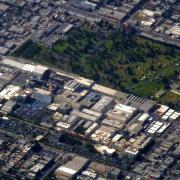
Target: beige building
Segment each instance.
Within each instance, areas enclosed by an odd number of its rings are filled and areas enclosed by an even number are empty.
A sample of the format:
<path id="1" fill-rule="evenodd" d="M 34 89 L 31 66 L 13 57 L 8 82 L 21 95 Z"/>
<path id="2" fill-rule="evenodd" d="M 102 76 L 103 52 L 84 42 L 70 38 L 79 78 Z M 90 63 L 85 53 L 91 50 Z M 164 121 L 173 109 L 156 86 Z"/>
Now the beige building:
<path id="1" fill-rule="evenodd" d="M 88 163 L 88 159 L 78 156 L 77 156 L 72 159 L 72 160 L 67 162 L 67 163 L 63 165 L 58 168 L 57 169 L 55 172 L 56 178 L 59 180 L 70 180 L 76 176 L 87 164 Z"/>

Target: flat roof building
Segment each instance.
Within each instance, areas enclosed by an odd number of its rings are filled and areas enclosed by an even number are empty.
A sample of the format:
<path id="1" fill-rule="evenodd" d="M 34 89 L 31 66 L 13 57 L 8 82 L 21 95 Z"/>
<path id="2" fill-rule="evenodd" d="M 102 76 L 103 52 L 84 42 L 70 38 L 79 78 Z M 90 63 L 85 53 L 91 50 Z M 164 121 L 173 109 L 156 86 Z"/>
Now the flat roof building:
<path id="1" fill-rule="evenodd" d="M 10 85 L 8 86 L 0 92 L 0 98 L 3 99 L 7 99 L 8 100 L 12 98 L 13 97 L 18 95 L 18 92 L 21 88 L 18 86 Z"/>
<path id="2" fill-rule="evenodd" d="M 118 128 L 122 129 L 125 125 L 127 123 L 137 110 L 136 108 L 129 106 L 121 104 L 116 104 L 113 109 L 112 109 L 107 112 L 107 116 L 102 122 L 102 123 Z"/>
<path id="3" fill-rule="evenodd" d="M 91 135 L 91 139 L 97 142 L 100 142 L 104 144 L 109 144 L 112 138 L 111 137 L 115 132 L 117 129 L 109 126 L 107 126 L 102 125 Z"/>
<path id="4" fill-rule="evenodd" d="M 91 109 L 98 112 L 103 113 L 109 109 L 111 106 L 112 108 L 113 102 L 114 104 L 114 99 L 111 97 L 106 96 L 102 96 L 101 98 Z"/>
<path id="5" fill-rule="evenodd" d="M 9 51 L 9 49 L 5 47 L 0 46 L 0 54 L 3 55 L 7 55 Z"/>
<path id="6" fill-rule="evenodd" d="M 64 87 L 65 90 L 68 90 L 73 92 L 79 89 L 80 88 L 80 84 L 78 82 L 74 80 L 71 80 L 67 82 Z"/>
<path id="7" fill-rule="evenodd" d="M 72 160 L 67 162 L 67 163 L 63 165 L 58 168 L 57 169 L 55 172 L 56 178 L 59 180 L 69 180 L 75 177 L 87 164 L 89 160 L 83 157 L 79 156 L 75 156 Z"/>
<path id="8" fill-rule="evenodd" d="M 170 32 L 171 32 L 172 35 L 175 35 L 180 36 L 180 25 L 177 25 L 173 27 Z"/>
<path id="9" fill-rule="evenodd" d="M 20 62 L 18 62 L 9 58 L 4 58 L 2 61 L 2 63 L 8 65 L 22 70 L 25 71 L 29 72 L 34 73 L 37 75 L 40 75 L 42 76 L 50 69 L 44 66 L 40 65 L 37 65 L 27 64 Z"/>

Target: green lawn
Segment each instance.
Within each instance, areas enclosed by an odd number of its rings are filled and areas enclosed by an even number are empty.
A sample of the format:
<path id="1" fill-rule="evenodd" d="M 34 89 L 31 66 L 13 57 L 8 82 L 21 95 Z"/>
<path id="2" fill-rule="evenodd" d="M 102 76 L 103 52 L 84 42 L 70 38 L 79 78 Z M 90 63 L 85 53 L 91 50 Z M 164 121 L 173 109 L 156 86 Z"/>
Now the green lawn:
<path id="1" fill-rule="evenodd" d="M 162 82 L 154 81 L 145 81 L 138 84 L 138 85 L 134 87 L 134 92 L 136 92 L 136 94 L 147 97 L 149 97 L 153 95 L 158 91 L 164 88 L 164 84 Z"/>

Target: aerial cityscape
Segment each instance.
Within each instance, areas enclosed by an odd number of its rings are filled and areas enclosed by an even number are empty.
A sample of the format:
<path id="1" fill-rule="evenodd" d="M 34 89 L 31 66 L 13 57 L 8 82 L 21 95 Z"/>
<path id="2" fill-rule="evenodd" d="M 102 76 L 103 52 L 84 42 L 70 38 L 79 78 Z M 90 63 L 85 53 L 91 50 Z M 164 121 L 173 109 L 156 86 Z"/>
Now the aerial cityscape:
<path id="1" fill-rule="evenodd" d="M 126 180 L 180 180 L 180 175 L 180 1 L 176 0 L 0 0 L 0 179 L 5 180 Z"/>

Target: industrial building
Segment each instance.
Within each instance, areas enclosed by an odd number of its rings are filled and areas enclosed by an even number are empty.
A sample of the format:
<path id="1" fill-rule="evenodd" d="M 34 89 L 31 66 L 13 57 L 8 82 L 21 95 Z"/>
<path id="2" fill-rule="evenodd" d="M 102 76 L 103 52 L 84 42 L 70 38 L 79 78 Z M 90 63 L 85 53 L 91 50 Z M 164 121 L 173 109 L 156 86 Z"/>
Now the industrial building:
<path id="1" fill-rule="evenodd" d="M 102 96 L 100 100 L 95 104 L 93 105 L 91 109 L 98 112 L 103 113 L 107 111 L 107 110 L 111 108 L 114 103 L 114 99 L 111 97 L 106 96 Z"/>
<path id="2" fill-rule="evenodd" d="M 69 161 L 65 164 L 56 169 L 55 173 L 58 180 L 68 180 L 72 179 L 87 165 L 88 161 L 88 159 L 78 156 L 76 156 L 71 160 Z"/>
<path id="3" fill-rule="evenodd" d="M 91 138 L 92 140 L 106 145 L 109 144 L 112 138 L 111 138 L 117 129 L 115 129 L 115 128 L 102 125 L 91 135 Z"/>
<path id="4" fill-rule="evenodd" d="M 136 108 L 128 106 L 121 104 L 117 104 L 113 107 L 115 108 L 110 109 L 107 113 L 107 114 L 106 118 L 101 122 L 104 124 L 106 124 L 117 128 L 122 129 L 126 124 L 132 117 L 136 112 L 137 110 Z"/>

